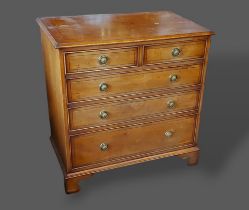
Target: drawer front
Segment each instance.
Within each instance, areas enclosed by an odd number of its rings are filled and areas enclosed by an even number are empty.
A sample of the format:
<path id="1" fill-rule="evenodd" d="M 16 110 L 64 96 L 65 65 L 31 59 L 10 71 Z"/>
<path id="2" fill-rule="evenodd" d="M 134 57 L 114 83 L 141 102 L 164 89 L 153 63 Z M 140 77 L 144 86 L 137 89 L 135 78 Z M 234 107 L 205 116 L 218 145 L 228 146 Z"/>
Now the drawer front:
<path id="1" fill-rule="evenodd" d="M 144 64 L 165 63 L 163 62 L 175 61 L 183 59 L 200 58 L 204 57 L 205 51 L 205 41 L 197 41 L 199 42 L 183 43 L 177 43 L 166 45 L 157 45 L 145 46 L 144 51 Z"/>
<path id="2" fill-rule="evenodd" d="M 107 50 L 85 51 L 70 53 L 66 53 L 66 62 L 67 72 L 70 73 L 75 73 L 85 71 L 91 69 L 100 69 L 120 67 L 126 67 L 137 66 L 138 54 L 138 48 L 134 47 L 135 48 L 129 48 L 117 49 Z"/>
<path id="3" fill-rule="evenodd" d="M 104 161 L 119 157 L 140 153 L 147 152 L 158 149 L 177 149 L 177 147 L 185 145 L 193 144 L 194 140 L 195 117 L 189 117 L 187 118 L 182 118 L 167 120 L 140 127 L 136 127 L 113 131 L 100 132 L 96 134 L 91 134 L 71 137 L 72 158 L 73 168 L 78 167 L 102 161 Z"/>
<path id="4" fill-rule="evenodd" d="M 194 91 L 193 92 L 181 93 L 176 94 L 172 95 L 168 95 L 155 98 L 149 98 L 146 100 L 134 100 L 134 99 L 130 102 L 124 102 L 121 104 L 106 104 L 93 107 L 85 107 L 70 109 L 69 112 L 70 126 L 72 130 L 82 128 L 85 126 L 104 124 L 108 124 L 116 121 L 123 120 L 129 120 L 133 119 L 137 117 L 142 117 L 155 114 L 175 112 L 186 109 L 187 110 L 197 108 L 198 92 Z"/>
<path id="5" fill-rule="evenodd" d="M 78 79 L 68 80 L 68 96 L 69 102 L 82 100 L 87 97 L 106 97 L 115 94 L 137 91 L 154 89 L 161 88 L 170 88 L 177 87 L 183 85 L 191 85 L 200 83 L 201 70 L 202 66 L 200 65 L 192 65 L 194 66 L 182 67 L 174 68 L 173 70 L 165 69 L 161 71 L 156 71 L 152 70 L 148 72 L 123 74 L 118 75 L 114 77 L 107 77 L 85 80 L 87 79 Z M 100 88 L 101 84 L 106 84 L 107 86 L 106 91 L 101 91 Z M 177 77 L 175 81 L 172 81 L 172 75 Z"/>

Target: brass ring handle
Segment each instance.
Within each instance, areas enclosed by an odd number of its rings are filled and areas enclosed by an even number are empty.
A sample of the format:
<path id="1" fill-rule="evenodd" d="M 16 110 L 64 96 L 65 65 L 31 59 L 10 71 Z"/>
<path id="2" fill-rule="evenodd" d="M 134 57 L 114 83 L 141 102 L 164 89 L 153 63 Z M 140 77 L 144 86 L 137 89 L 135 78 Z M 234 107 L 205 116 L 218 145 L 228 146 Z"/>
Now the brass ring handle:
<path id="1" fill-rule="evenodd" d="M 173 48 L 172 53 L 173 58 L 174 57 L 178 57 L 180 55 L 181 51 L 181 49 L 177 48 Z"/>
<path id="2" fill-rule="evenodd" d="M 109 115 L 107 111 L 102 111 L 99 113 L 99 117 L 102 119 L 104 119 L 108 118 L 108 114 Z"/>
<path id="3" fill-rule="evenodd" d="M 106 83 L 100 83 L 99 86 L 99 90 L 102 91 L 107 91 L 108 87 L 108 84 Z"/>
<path id="4" fill-rule="evenodd" d="M 170 82 L 176 82 L 178 78 L 179 77 L 175 74 L 173 74 L 169 76 Z"/>
<path id="5" fill-rule="evenodd" d="M 108 64 L 107 63 L 109 59 L 108 56 L 104 55 L 101 55 L 98 59 L 99 64 L 102 65 Z"/>
<path id="6" fill-rule="evenodd" d="M 171 109 L 175 107 L 176 103 L 174 100 L 169 100 L 167 103 L 168 108 L 170 108 Z"/>
<path id="7" fill-rule="evenodd" d="M 108 148 L 108 144 L 104 143 L 101 143 L 100 146 L 100 150 L 102 151 L 106 151 Z"/>
<path id="8" fill-rule="evenodd" d="M 166 131 L 165 134 L 166 137 L 169 138 L 173 136 L 173 132 L 171 131 Z"/>

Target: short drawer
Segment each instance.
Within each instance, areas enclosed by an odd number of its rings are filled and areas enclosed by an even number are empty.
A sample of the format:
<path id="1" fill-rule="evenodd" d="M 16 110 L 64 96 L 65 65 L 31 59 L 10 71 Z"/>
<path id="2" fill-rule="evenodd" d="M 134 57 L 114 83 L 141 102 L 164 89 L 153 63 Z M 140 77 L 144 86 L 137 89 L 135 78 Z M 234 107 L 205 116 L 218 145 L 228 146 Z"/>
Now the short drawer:
<path id="1" fill-rule="evenodd" d="M 175 61 L 184 59 L 201 58 L 204 56 L 205 52 L 205 41 L 198 41 L 196 42 L 184 43 L 178 42 L 180 43 L 167 44 L 145 46 L 144 49 L 144 64 L 149 64 L 162 63 L 171 61 Z"/>
<path id="2" fill-rule="evenodd" d="M 110 77 L 97 77 L 93 79 L 83 79 L 85 78 L 68 80 L 68 96 L 69 102 L 79 101 L 83 100 L 88 97 L 105 97 L 110 95 L 136 91 L 149 90 L 161 88 L 170 88 L 179 87 L 185 85 L 192 85 L 200 83 L 202 65 L 192 65 L 192 66 L 178 67 L 171 69 L 163 69 L 159 71 L 151 71 L 139 73 L 120 74 L 116 76 Z"/>
<path id="3" fill-rule="evenodd" d="M 134 119 L 138 117 L 143 117 L 150 116 L 154 114 L 166 113 L 175 112 L 182 110 L 188 110 L 197 108 L 198 95 L 199 95 L 197 91 L 190 92 L 173 94 L 161 96 L 153 96 L 153 95 L 146 99 L 142 98 L 130 101 L 126 101 L 121 103 L 115 104 L 107 104 L 88 107 L 83 107 L 70 109 L 69 112 L 70 126 L 72 130 L 82 128 L 86 126 L 94 125 L 109 124 L 117 121 L 124 120 L 129 120 Z"/>
<path id="4" fill-rule="evenodd" d="M 105 161 L 130 155 L 147 152 L 159 149 L 171 149 L 173 150 L 185 145 L 189 145 L 194 143 L 194 139 L 195 117 L 184 117 L 186 118 L 181 118 L 169 120 L 165 120 L 160 122 L 155 122 L 152 124 L 139 127 L 126 128 L 121 130 L 109 131 L 101 132 L 97 133 L 71 137 L 72 159 L 73 167 L 76 168 L 82 166 Z"/>
<path id="5" fill-rule="evenodd" d="M 66 68 L 68 73 L 72 73 L 81 72 L 91 69 L 100 69 L 120 67 L 128 67 L 137 66 L 138 58 L 138 50 L 137 46 L 132 48 L 123 48 L 119 49 L 101 50 L 83 51 L 68 53 L 67 52 L 65 56 L 66 62 Z"/>

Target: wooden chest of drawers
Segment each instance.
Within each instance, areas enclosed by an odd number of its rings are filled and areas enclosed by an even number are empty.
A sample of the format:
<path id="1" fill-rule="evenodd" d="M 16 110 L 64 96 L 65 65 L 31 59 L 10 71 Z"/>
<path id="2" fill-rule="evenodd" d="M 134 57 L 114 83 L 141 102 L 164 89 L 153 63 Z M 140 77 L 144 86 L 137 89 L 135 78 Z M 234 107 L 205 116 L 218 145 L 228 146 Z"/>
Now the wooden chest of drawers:
<path id="1" fill-rule="evenodd" d="M 171 156 L 178 156 L 186 160 L 189 165 L 197 164 L 199 153 L 197 141 L 208 54 L 212 32 L 193 22 L 168 11 L 161 12 L 151 12 L 127 14 L 99 15 L 91 15 L 68 17 L 56 17 L 38 18 L 37 21 L 41 29 L 41 34 L 46 80 L 50 122 L 51 126 L 51 140 L 63 170 L 65 181 L 65 189 L 67 193 L 79 191 L 79 181 L 98 172 Z"/>

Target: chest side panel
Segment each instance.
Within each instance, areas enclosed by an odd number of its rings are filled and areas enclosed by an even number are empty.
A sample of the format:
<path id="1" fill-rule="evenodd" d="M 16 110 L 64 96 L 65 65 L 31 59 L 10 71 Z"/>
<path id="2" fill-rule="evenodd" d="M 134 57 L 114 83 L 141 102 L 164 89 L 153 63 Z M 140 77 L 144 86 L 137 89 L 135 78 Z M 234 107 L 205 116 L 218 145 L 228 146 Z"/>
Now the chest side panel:
<path id="1" fill-rule="evenodd" d="M 41 36 L 42 46 L 45 71 L 46 84 L 47 94 L 49 113 L 50 124 L 51 130 L 51 139 L 57 151 L 65 169 L 69 170 L 71 164 L 70 157 L 68 138 L 67 110 L 66 107 L 67 107 L 66 92 L 63 67 L 61 64 L 61 55 L 59 50 L 54 48 L 44 33 L 42 31 Z"/>

